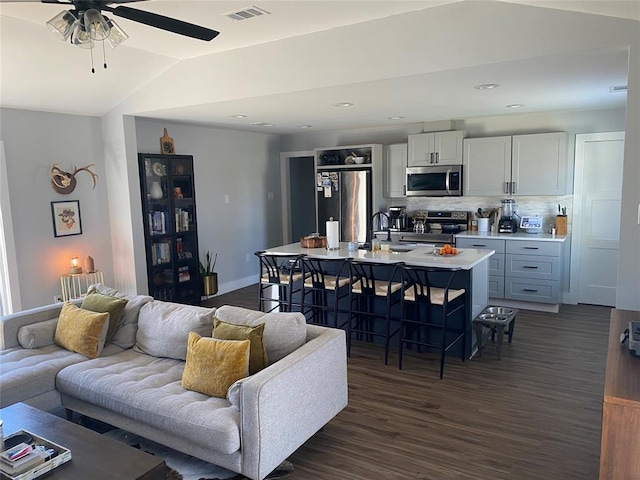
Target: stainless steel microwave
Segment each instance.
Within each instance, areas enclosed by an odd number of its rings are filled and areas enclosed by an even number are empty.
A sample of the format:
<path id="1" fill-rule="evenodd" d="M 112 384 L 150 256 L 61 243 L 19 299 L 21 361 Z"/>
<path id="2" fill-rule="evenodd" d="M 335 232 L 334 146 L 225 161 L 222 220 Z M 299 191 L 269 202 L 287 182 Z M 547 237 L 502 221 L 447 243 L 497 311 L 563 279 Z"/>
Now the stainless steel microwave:
<path id="1" fill-rule="evenodd" d="M 462 196 L 462 165 L 445 165 L 441 166 L 411 167 L 406 169 L 406 196 Z"/>

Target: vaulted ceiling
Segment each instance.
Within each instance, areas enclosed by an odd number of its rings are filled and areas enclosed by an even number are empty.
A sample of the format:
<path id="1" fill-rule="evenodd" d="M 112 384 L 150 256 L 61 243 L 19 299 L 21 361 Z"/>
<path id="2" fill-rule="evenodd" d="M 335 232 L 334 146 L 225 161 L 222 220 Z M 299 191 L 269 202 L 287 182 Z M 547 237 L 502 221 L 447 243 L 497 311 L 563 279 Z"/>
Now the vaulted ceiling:
<path id="1" fill-rule="evenodd" d="M 202 42 L 118 18 L 118 23 L 131 37 L 117 49 L 105 49 L 108 68 L 104 71 L 102 47 L 93 50 L 96 73 L 92 75 L 90 52 L 56 40 L 44 23 L 67 6 L 24 1 L 0 2 L 0 105 L 5 107 L 101 116 L 115 109 L 128 114 L 241 129 L 282 133 L 299 132 L 302 124 L 316 130 L 365 127 L 511 113 L 576 110 L 624 107 L 627 94 L 610 92 L 610 87 L 626 85 L 627 55 L 623 35 L 616 37 L 616 31 L 640 30 L 640 1 L 476 1 L 472 0 L 358 1 L 218 1 L 153 0 L 128 5 L 202 25 L 222 32 L 212 42 Z M 254 4 L 270 13 L 243 21 L 232 21 L 226 14 Z M 588 41 L 589 29 L 610 32 L 611 41 Z M 501 87 L 490 90 L 476 90 L 474 85 L 497 82 Z M 340 101 L 355 104 L 347 109 L 333 106 Z M 525 105 L 515 110 L 506 107 L 514 104 Z M 275 126 L 250 125 L 258 121 Z"/>

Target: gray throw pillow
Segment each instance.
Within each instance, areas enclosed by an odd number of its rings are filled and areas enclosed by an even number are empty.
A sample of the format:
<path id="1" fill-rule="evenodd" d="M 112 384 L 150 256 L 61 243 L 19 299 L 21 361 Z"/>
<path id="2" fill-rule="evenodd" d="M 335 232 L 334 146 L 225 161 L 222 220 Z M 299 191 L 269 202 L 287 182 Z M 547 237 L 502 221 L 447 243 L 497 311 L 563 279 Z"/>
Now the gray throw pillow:
<path id="1" fill-rule="evenodd" d="M 58 320 L 57 317 L 49 320 L 28 325 L 19 328 L 18 333 L 18 341 L 21 347 L 25 349 L 34 349 L 43 347 L 54 344 L 54 336 Z"/>
<path id="2" fill-rule="evenodd" d="M 276 312 L 268 313 L 232 306 L 223 306 L 216 310 L 215 317 L 225 322 L 240 325 L 255 326 L 265 322 L 263 338 L 266 347 L 269 364 L 276 362 L 305 344 L 307 327 L 305 316 L 300 313 L 284 313 Z"/>
<path id="3" fill-rule="evenodd" d="M 138 318 L 138 327 L 134 349 L 136 351 L 158 357 L 171 358 L 181 360 L 186 360 L 188 336 L 190 332 L 194 332 L 203 337 L 211 337 L 213 326 L 213 318 L 215 310 L 201 307 L 185 305 L 154 300 L 144 305 L 140 310 Z"/>

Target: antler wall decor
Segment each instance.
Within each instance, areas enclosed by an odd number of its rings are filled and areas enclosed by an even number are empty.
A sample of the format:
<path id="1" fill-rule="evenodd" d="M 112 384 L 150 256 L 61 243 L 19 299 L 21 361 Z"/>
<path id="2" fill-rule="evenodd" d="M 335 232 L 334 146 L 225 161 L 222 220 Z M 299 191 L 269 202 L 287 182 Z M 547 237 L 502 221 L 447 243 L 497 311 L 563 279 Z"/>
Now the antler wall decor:
<path id="1" fill-rule="evenodd" d="M 63 171 L 57 163 L 52 166 L 50 174 L 52 187 L 57 193 L 64 194 L 69 194 L 73 192 L 76 186 L 77 182 L 75 177 L 78 172 L 85 171 L 91 175 L 93 182 L 93 189 L 95 189 L 98 175 L 91 171 L 90 168 L 96 165 L 94 164 L 90 164 L 80 168 L 79 169 L 74 166 L 74 173 Z"/>

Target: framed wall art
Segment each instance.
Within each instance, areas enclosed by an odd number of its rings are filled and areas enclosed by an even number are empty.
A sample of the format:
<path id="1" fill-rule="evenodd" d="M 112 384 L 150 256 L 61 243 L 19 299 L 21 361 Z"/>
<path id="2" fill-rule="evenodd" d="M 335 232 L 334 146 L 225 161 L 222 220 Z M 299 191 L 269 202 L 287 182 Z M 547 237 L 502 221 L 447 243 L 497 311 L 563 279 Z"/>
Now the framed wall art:
<path id="1" fill-rule="evenodd" d="M 82 234 L 80 211 L 79 201 L 59 201 L 51 202 L 52 217 L 54 233 L 54 237 L 59 237 Z"/>

